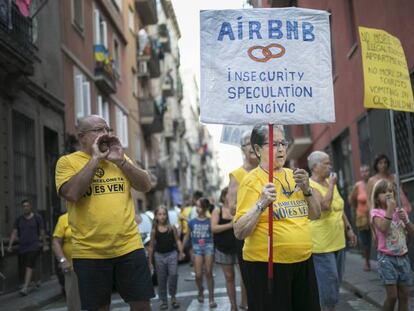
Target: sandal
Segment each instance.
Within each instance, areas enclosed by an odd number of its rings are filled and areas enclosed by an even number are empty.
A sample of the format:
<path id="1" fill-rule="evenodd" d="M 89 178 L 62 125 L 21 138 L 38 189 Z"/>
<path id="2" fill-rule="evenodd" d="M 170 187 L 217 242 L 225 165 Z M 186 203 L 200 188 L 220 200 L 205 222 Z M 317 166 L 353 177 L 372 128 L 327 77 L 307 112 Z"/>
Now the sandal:
<path id="1" fill-rule="evenodd" d="M 22 296 L 27 296 L 28 295 L 28 291 L 27 290 L 23 290 L 23 289 L 19 291 L 19 294 Z"/>
<path id="2" fill-rule="evenodd" d="M 172 299 L 171 304 L 174 309 L 176 309 L 180 308 L 180 304 L 176 299 Z"/>
<path id="3" fill-rule="evenodd" d="M 202 293 L 201 295 L 199 294 L 197 298 L 198 302 L 200 303 L 204 303 L 204 297 Z"/>
<path id="4" fill-rule="evenodd" d="M 168 303 L 164 302 L 163 302 L 160 307 L 160 310 L 167 310 L 168 308 Z"/>
<path id="5" fill-rule="evenodd" d="M 246 306 L 239 305 L 239 309 L 244 310 L 248 310 L 248 307 Z"/>
<path id="6" fill-rule="evenodd" d="M 209 303 L 209 308 L 214 309 L 212 308 L 217 308 L 217 303 L 214 301 L 213 301 Z"/>

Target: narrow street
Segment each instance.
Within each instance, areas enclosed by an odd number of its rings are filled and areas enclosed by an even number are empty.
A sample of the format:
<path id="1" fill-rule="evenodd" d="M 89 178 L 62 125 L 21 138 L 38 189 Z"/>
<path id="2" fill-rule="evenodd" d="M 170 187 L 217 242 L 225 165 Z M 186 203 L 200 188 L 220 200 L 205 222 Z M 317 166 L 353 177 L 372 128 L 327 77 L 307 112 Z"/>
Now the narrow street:
<path id="1" fill-rule="evenodd" d="M 197 303 L 197 292 L 195 288 L 194 277 L 191 273 L 192 271 L 188 264 L 181 264 L 179 267 L 179 276 L 178 294 L 177 296 L 181 304 L 181 308 L 178 310 L 199 311 L 210 310 L 208 306 L 207 292 L 205 292 L 205 300 L 204 304 Z M 342 288 L 340 302 L 336 311 L 376 311 L 380 309 L 359 298 L 352 293 Z M 215 267 L 215 288 L 216 300 L 218 307 L 213 310 L 220 311 L 226 311 L 230 310 L 230 305 L 226 293 L 224 277 L 220 268 L 217 264 Z M 130 309 L 117 294 L 112 295 L 112 301 L 111 310 L 116 311 L 126 311 Z M 65 303 L 63 299 L 59 300 L 59 301 L 37 310 L 52 311 L 66 311 Z M 151 306 L 153 310 L 159 310 L 159 303 L 157 299 L 153 299 Z M 240 301 L 240 287 L 237 288 L 238 297 L 238 301 Z M 170 306 L 169 310 L 173 310 Z M 237 285 L 239 282 L 237 279 Z"/>

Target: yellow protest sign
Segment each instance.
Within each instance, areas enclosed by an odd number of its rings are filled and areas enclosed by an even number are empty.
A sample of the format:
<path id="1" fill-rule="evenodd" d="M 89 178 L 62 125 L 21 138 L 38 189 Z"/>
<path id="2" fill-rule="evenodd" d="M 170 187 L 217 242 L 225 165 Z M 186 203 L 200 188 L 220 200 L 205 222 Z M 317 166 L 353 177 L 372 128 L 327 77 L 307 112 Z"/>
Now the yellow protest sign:
<path id="1" fill-rule="evenodd" d="M 364 78 L 364 108 L 389 109 L 403 111 L 414 112 L 414 105 L 413 94 L 405 55 L 399 39 L 382 30 L 363 27 L 359 27 Z"/>

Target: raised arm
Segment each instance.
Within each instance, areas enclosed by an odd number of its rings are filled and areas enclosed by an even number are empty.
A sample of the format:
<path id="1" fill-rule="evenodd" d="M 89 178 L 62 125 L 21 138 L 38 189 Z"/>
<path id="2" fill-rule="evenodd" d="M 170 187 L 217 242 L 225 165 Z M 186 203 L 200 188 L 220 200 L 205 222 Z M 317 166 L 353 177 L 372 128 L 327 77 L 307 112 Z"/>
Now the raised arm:
<path id="1" fill-rule="evenodd" d="M 231 176 L 230 174 L 230 179 L 228 189 L 228 194 L 227 194 L 230 210 L 232 216 L 234 216 L 236 214 L 237 202 L 237 193 L 239 186 L 238 182 L 237 181 L 232 174 Z"/>

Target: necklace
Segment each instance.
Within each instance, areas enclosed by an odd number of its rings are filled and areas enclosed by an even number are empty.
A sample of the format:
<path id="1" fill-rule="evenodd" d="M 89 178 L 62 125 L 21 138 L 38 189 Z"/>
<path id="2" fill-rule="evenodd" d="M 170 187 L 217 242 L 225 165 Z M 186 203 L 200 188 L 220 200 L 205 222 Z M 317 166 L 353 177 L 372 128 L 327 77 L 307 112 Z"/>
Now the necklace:
<path id="1" fill-rule="evenodd" d="M 283 184 L 278 178 L 273 176 L 273 180 L 277 181 L 281 186 L 282 188 L 282 192 L 286 197 L 290 197 L 294 192 L 291 187 L 289 182 L 287 178 L 287 174 L 285 170 L 283 169 L 282 169 L 284 173 L 284 178 L 286 182 L 287 186 L 287 189 L 285 188 Z M 260 166 L 261 169 L 268 174 L 270 173 L 267 170 Z"/>

